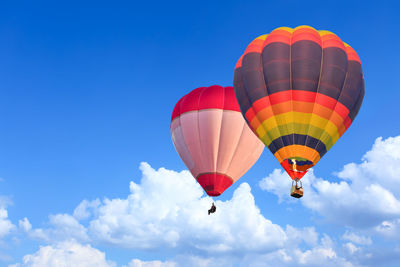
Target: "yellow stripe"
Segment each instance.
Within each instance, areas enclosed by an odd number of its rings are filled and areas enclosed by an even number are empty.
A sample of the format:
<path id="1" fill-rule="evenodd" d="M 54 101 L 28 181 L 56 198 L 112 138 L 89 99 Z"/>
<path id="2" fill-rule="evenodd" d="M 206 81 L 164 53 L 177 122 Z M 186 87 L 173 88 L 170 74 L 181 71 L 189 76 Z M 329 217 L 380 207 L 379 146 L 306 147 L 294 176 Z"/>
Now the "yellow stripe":
<path id="1" fill-rule="evenodd" d="M 294 29 L 289 27 L 279 27 L 275 29 L 272 31 L 279 30 L 283 30 L 287 31 L 291 33 L 295 30 Z"/>
<path id="2" fill-rule="evenodd" d="M 293 30 L 296 30 L 304 28 L 312 29 L 316 31 L 318 31 L 316 29 L 310 26 L 306 25 L 302 25 L 297 27 Z"/>
<path id="3" fill-rule="evenodd" d="M 346 46 L 344 47 L 351 47 L 351 46 L 344 42 L 342 43 Z"/>
<path id="4" fill-rule="evenodd" d="M 329 142 L 332 146 L 340 137 L 338 129 L 331 121 L 312 113 L 295 112 L 291 111 L 291 112 L 284 113 L 271 117 L 263 122 L 256 130 L 258 137 L 262 139 L 265 145 L 269 145 L 272 141 L 281 136 L 295 133 L 300 134 L 307 134 L 308 128 L 311 130 L 309 135 L 317 139 L 324 141 L 328 151 L 328 144 Z M 295 124 L 299 127 L 288 127 L 291 124 Z M 288 126 L 284 131 L 283 128 L 284 124 Z M 319 139 L 322 136 L 324 140 Z M 325 132 L 327 136 L 322 133 Z M 279 131 L 276 130 L 277 127 Z"/>
<path id="5" fill-rule="evenodd" d="M 266 39 L 268 35 L 269 34 L 263 34 L 265 35 L 258 36 L 255 40 L 259 39 L 263 40 L 267 40 Z"/>
<path id="6" fill-rule="evenodd" d="M 324 30 L 320 30 L 318 31 L 321 37 L 322 36 L 331 34 L 336 36 L 337 35 L 332 32 Z"/>
<path id="7" fill-rule="evenodd" d="M 266 146 L 269 146 L 271 142 L 279 137 L 296 133 L 297 134 L 308 135 L 323 142 L 328 151 L 334 144 L 332 139 L 330 135 L 326 133 L 323 129 L 307 124 L 289 123 L 290 124 L 280 125 L 269 130 L 268 135 L 266 134 L 260 137 Z"/>

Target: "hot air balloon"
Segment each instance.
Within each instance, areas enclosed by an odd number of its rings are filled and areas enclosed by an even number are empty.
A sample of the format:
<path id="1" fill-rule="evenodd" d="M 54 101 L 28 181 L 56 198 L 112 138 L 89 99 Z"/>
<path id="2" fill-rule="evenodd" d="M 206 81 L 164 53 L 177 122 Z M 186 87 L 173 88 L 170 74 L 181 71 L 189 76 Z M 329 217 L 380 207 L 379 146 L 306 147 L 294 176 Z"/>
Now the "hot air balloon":
<path id="1" fill-rule="evenodd" d="M 251 42 L 236 64 L 234 75 L 234 84 L 235 92 L 242 113 L 250 127 L 275 156 L 292 179 L 292 196 L 300 198 L 303 194 L 300 180 L 306 173 L 309 168 L 313 167 L 344 133 L 349 127 L 358 113 L 364 97 L 364 81 L 360 60 L 356 51 L 330 31 L 318 31 L 308 26 L 301 26 L 293 29 L 286 27 L 277 28 L 269 34 L 260 36 Z"/>
<path id="2" fill-rule="evenodd" d="M 194 177 L 208 195 L 213 197 L 221 195 L 224 191 L 246 173 L 251 166 L 257 161 L 263 150 L 264 145 L 254 134 L 247 125 L 240 112 L 239 106 L 235 97 L 233 87 L 223 87 L 215 85 L 214 86 L 197 88 L 181 98 L 176 105 L 173 111 L 171 121 L 171 134 L 173 143 L 179 155 Z"/>

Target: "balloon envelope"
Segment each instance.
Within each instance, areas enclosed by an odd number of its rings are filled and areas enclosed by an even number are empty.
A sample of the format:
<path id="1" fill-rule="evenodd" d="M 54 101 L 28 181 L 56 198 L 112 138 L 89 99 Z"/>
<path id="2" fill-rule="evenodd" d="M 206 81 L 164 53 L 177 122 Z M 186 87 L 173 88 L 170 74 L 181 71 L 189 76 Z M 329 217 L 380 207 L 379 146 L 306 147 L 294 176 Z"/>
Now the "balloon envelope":
<path id="1" fill-rule="evenodd" d="M 275 29 L 269 34 L 260 36 L 251 42 L 237 63 L 234 75 L 234 88 L 242 112 L 250 127 L 270 150 L 293 179 L 300 179 L 310 167 L 314 166 L 320 159 L 335 143 L 349 127 L 358 113 L 364 97 L 364 81 L 359 57 L 353 49 L 333 33 L 326 31 L 318 31 L 308 26 L 301 26 L 294 29 L 285 27 Z"/>
<path id="2" fill-rule="evenodd" d="M 178 153 L 192 174 L 209 196 L 217 196 L 221 194 L 236 181 L 257 161 L 263 150 L 264 144 L 258 139 L 247 125 L 241 113 L 232 87 L 211 86 L 198 88 L 181 98 L 173 110 L 171 121 L 171 134 L 173 143 Z"/>

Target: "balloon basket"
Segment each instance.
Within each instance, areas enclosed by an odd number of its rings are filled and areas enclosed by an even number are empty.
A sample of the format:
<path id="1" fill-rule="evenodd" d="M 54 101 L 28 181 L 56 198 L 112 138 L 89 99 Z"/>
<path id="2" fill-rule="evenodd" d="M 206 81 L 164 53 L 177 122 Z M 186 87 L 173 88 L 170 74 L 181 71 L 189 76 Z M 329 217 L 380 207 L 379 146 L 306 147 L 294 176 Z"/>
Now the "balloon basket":
<path id="1" fill-rule="evenodd" d="M 292 182 L 292 183 L 290 195 L 295 198 L 299 198 L 303 197 L 303 190 L 301 180 L 300 182 L 299 180 L 300 184 L 299 186 L 298 181 L 293 181 Z M 293 183 L 295 182 L 295 184 Z"/>

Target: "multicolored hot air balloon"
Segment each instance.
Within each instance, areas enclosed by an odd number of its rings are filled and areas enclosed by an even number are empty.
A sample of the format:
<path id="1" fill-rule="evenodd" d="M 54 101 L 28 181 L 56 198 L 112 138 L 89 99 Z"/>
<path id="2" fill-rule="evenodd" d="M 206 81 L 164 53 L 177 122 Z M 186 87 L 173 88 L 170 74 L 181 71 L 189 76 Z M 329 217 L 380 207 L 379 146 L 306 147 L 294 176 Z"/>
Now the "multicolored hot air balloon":
<path id="1" fill-rule="evenodd" d="M 241 177 L 258 159 L 264 149 L 264 145 L 254 134 L 247 125 L 243 118 L 232 87 L 216 86 L 197 88 L 180 99 L 173 110 L 171 121 L 171 135 L 175 148 L 187 167 L 198 182 L 209 196 L 218 196 Z"/>
<path id="2" fill-rule="evenodd" d="M 242 112 L 249 126 L 270 150 L 293 180 L 297 182 L 304 176 L 308 169 L 316 164 L 326 152 L 330 149 L 349 127 L 358 113 L 364 97 L 364 80 L 362 72 L 360 59 L 354 50 L 333 33 L 328 31 L 318 31 L 308 26 L 301 26 L 293 29 L 286 27 L 277 28 L 269 34 L 260 36 L 250 43 L 244 53 L 237 62 L 234 74 L 234 83 L 235 93 Z M 291 196 L 302 197 L 302 187 L 300 192 Z"/>

